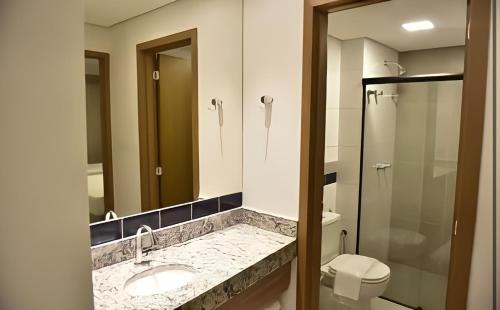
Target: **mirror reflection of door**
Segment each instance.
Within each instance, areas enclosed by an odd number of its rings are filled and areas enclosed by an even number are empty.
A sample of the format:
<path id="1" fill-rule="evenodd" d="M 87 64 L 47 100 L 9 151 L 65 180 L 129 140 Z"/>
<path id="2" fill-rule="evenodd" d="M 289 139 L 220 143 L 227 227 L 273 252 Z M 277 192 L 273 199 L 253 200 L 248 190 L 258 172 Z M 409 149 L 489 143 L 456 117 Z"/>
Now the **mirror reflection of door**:
<path id="1" fill-rule="evenodd" d="M 142 212 L 148 211 L 194 201 L 199 198 L 199 148 L 198 109 L 198 69 L 197 46 L 197 29 L 192 29 L 142 43 L 137 45 L 138 81 L 139 142 L 141 167 L 141 208 Z"/>
<path id="2" fill-rule="evenodd" d="M 88 183 L 89 215 L 90 223 L 104 220 L 107 212 L 113 210 L 113 193 L 112 174 L 111 151 L 110 116 L 109 99 L 109 55 L 104 53 L 85 51 L 85 79 L 86 101 L 87 146 L 87 161 L 88 167 L 87 171 Z"/>
<path id="3" fill-rule="evenodd" d="M 191 45 L 183 47 L 164 51 L 157 54 L 157 69 L 159 73 L 157 83 L 158 87 L 157 96 L 158 163 L 161 168 L 159 172 L 159 199 L 160 207 L 164 207 L 195 200 L 193 181 L 193 130 L 198 129 L 193 126 L 192 89 Z"/>

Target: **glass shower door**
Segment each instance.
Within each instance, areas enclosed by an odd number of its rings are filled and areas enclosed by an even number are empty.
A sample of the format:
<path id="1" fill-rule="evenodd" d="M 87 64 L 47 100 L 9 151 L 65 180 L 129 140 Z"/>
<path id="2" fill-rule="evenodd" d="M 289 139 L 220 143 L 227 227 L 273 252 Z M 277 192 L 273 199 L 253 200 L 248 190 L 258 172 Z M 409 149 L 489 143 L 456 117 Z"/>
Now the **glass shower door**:
<path id="1" fill-rule="evenodd" d="M 460 122 L 462 80 L 443 80 L 402 78 L 396 83 L 377 79 L 380 84 L 371 84 L 365 81 L 365 93 L 363 121 L 362 165 L 360 189 L 358 253 L 379 259 L 391 268 L 391 279 L 383 297 L 414 308 L 421 307 L 426 310 L 444 310 L 445 306 L 451 238 L 452 233 Z"/>

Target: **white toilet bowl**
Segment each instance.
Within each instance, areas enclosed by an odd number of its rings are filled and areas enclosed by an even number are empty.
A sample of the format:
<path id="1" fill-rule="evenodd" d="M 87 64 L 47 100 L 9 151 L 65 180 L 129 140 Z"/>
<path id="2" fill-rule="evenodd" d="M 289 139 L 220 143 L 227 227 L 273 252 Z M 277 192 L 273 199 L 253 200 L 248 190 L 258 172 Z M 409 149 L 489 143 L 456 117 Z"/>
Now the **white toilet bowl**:
<path id="1" fill-rule="evenodd" d="M 340 227 L 339 223 L 340 215 L 330 212 L 323 212 L 323 227 L 321 267 L 320 306 L 320 310 L 355 309 L 359 309 L 366 310 L 370 309 L 370 303 L 372 299 L 383 294 L 390 280 L 390 268 L 382 262 L 378 261 L 370 268 L 364 276 L 361 282 L 359 301 L 349 300 L 333 295 L 333 291 L 335 280 L 336 267 L 342 263 L 349 259 L 356 259 L 360 256 L 339 255 L 339 249 Z"/>
<path id="2" fill-rule="evenodd" d="M 359 300 L 371 299 L 382 295 L 384 292 L 390 280 L 390 268 L 381 262 L 377 261 L 373 267 L 366 273 L 361 282 L 360 293 Z M 325 286 L 333 290 L 335 279 L 335 271 L 339 261 L 345 260 L 345 255 L 339 255 L 331 261 L 325 264 L 321 268 L 322 278 L 321 285 Z M 331 266 L 332 271 L 329 271 Z"/>

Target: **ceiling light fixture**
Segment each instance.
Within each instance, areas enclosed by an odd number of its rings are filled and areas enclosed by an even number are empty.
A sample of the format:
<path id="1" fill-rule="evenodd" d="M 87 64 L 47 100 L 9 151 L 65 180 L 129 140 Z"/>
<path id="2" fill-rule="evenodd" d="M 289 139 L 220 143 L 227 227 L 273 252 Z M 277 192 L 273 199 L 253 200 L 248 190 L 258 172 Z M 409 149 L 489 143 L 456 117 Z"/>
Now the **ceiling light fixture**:
<path id="1" fill-rule="evenodd" d="M 402 27 L 406 30 L 410 32 L 425 30 L 429 30 L 434 28 L 434 24 L 431 22 L 427 20 L 422 20 L 424 21 L 420 21 L 402 24 Z"/>

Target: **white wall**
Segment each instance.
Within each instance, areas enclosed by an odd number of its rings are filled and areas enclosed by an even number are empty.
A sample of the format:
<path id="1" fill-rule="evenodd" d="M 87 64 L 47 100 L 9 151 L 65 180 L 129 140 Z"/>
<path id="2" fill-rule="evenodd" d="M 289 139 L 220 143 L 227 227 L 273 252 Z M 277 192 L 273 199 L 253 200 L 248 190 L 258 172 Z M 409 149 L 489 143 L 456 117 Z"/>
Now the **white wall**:
<path id="1" fill-rule="evenodd" d="M 244 125 L 243 136 L 244 146 L 243 189 L 245 206 L 295 219 L 298 218 L 299 180 L 300 170 L 300 140 L 302 65 L 303 2 L 299 0 L 244 0 L 244 84 L 243 109 Z M 264 125 L 265 114 L 259 98 L 265 94 L 274 97 L 272 109 L 272 121 L 269 136 L 268 160 L 265 160 L 266 132 Z"/>
<path id="2" fill-rule="evenodd" d="M 493 281 L 492 259 L 493 255 L 493 238 L 492 207 L 493 203 L 492 196 L 492 192 L 493 186 L 492 182 L 493 174 L 492 164 L 493 160 L 492 155 L 493 140 L 492 121 L 492 96 L 491 71 L 490 73 L 490 84 L 488 88 L 488 94 L 483 141 L 479 196 L 474 242 L 469 288 L 467 309 L 471 310 L 480 309 L 492 309 L 493 291 L 492 285 Z"/>
<path id="3" fill-rule="evenodd" d="M 500 84 L 493 85 L 492 46 L 490 41 L 490 51 L 486 107 L 480 177 L 480 182 L 476 222 L 470 280 L 469 285 L 467 310 L 486 309 L 500 309 L 500 301 L 497 297 L 497 306 L 493 305 L 493 288 L 492 284 L 494 279 L 493 268 L 493 201 L 492 190 L 496 190 L 498 195 L 500 189 L 493 188 L 493 163 L 494 159 L 498 164 L 498 148 L 497 151 L 497 158 L 493 158 L 493 141 L 494 137 L 493 132 L 493 87 L 499 88 Z M 500 137 L 500 131 L 497 126 L 496 138 Z M 497 125 L 500 119 L 500 114 L 496 114 L 496 119 Z M 500 171 L 496 170 L 497 181 Z M 497 36 L 499 33 L 500 26 L 497 26 Z M 500 57 L 500 52 L 497 52 L 496 58 Z M 500 8 L 498 8 L 496 14 L 500 13 Z M 498 107 L 498 96 L 496 99 Z"/>
<path id="4" fill-rule="evenodd" d="M 83 0 L 50 0 L 46 1 L 2 0 L 0 4 L 0 68 L 0 159 L 3 164 L 0 175 L 0 242 L 2 250 L 0 256 L 0 309 L 12 310 L 93 309 L 86 176 L 86 151 L 83 44 Z"/>
<path id="5" fill-rule="evenodd" d="M 383 261 L 387 260 L 389 249 L 389 230 L 391 214 L 391 200 L 393 188 L 393 168 L 382 170 L 373 169 L 373 165 L 380 163 L 393 163 L 396 128 L 397 105 L 390 97 L 377 96 L 377 104 L 373 95 L 365 106 L 365 131 L 364 135 L 363 156 L 362 212 L 360 228 L 360 252 L 366 255 L 375 257 Z M 384 60 L 398 62 L 398 52 L 384 45 L 370 39 L 364 39 L 363 78 L 397 75 L 397 71 L 393 68 L 384 65 Z M 362 113 L 361 108 L 352 110 L 357 116 L 354 123 L 349 119 L 343 123 L 347 126 L 351 123 L 351 127 L 341 128 L 346 131 L 356 131 L 357 136 L 349 136 L 358 151 L 361 146 L 361 135 Z M 374 90 L 385 95 L 397 93 L 397 86 L 393 84 L 367 86 L 367 90 Z M 349 239 L 350 249 L 353 250 L 352 243 L 356 241 L 355 230 Z M 352 214 L 359 214 L 357 204 Z M 352 226 L 357 229 L 357 220 Z M 358 202 L 358 197 L 353 197 L 354 201 Z M 353 125 L 357 126 L 357 130 L 352 129 Z M 359 187 L 359 170 L 357 183 Z M 341 158 L 348 161 L 352 158 Z M 357 163 L 353 162 L 349 167 Z M 361 100 L 359 106 L 363 105 Z M 358 153 L 355 158 L 359 158 Z"/>
<path id="6" fill-rule="evenodd" d="M 338 160 L 338 146 L 339 142 L 338 135 L 339 110 L 340 94 L 340 80 L 341 76 L 340 72 L 341 62 L 341 55 L 342 41 L 332 36 L 328 35 L 327 42 L 328 53 L 327 60 L 327 93 L 326 112 L 325 145 L 325 163 L 334 162 Z"/>
<path id="7" fill-rule="evenodd" d="M 226 0 L 182 0 L 116 25 L 107 29 L 86 24 L 86 49 L 111 51 L 111 112 L 115 198 L 115 208 L 121 216 L 140 212 L 140 181 L 137 100 L 137 89 L 136 44 L 194 28 L 198 28 L 199 122 L 200 188 L 200 197 L 210 197 L 242 191 L 242 186 L 242 19 L 242 1 Z M 217 112 L 208 110 L 210 100 L 216 96 L 224 101 L 223 157 L 220 152 L 219 129 Z"/>
<path id="8" fill-rule="evenodd" d="M 276 0 L 271 2 L 263 0 L 245 0 L 244 52 L 245 56 L 244 64 L 244 172 L 243 181 L 245 205 L 287 216 L 298 217 L 298 186 L 299 166 L 298 157 L 300 141 L 299 137 L 300 119 L 301 114 L 300 109 L 302 30 L 303 21 L 301 0 Z M 491 204 L 486 200 L 491 194 L 491 186 L 487 173 L 488 164 L 484 164 L 486 168 L 482 170 L 481 196 L 478 208 L 478 221 L 469 296 L 469 310 L 492 309 L 488 303 L 491 299 L 490 282 L 483 280 L 491 277 L 490 259 L 487 251 L 491 243 L 491 230 L 486 223 L 491 217 Z M 258 107 L 258 98 L 264 94 L 273 95 L 278 101 L 273 107 L 273 117 L 277 114 L 277 108 L 283 116 L 272 118 L 270 158 L 266 163 L 264 159 L 265 132 L 263 124 L 264 110 Z M 293 292 L 288 291 L 288 300 L 292 299 Z M 485 140 L 484 146 L 486 152 L 488 144 L 490 140 Z M 279 103 L 283 101 L 282 97 L 288 100 L 279 107 Z M 273 160 L 280 154 L 279 161 Z"/>
<path id="9" fill-rule="evenodd" d="M 84 24 L 85 45 L 85 49 L 87 50 L 103 52 L 110 53 L 112 48 L 111 45 L 110 28 L 101 27 L 96 25 L 88 24 Z"/>
<path id="10" fill-rule="evenodd" d="M 252 208 L 297 220 L 299 208 L 300 146 L 302 62 L 303 0 L 244 0 L 244 71 L 243 122 L 243 155 L 244 159 L 243 170 L 243 205 Z M 266 133 L 264 125 L 265 111 L 259 102 L 262 95 L 268 95 L 274 98 L 272 109 L 272 122 L 270 127 L 268 157 L 265 161 Z M 283 308 L 287 310 L 295 309 L 296 284 L 296 262 L 292 266 L 292 283 L 281 299 Z"/>
<path id="11" fill-rule="evenodd" d="M 454 74 L 463 73 L 465 50 L 464 46 L 455 46 L 453 47 L 448 47 L 413 51 L 401 52 L 400 55 L 400 64 L 407 69 L 407 75 L 432 74 L 437 74 L 441 73 Z"/>
<path id="12" fill-rule="evenodd" d="M 347 252 L 354 253 L 356 244 L 358 212 L 359 168 L 361 145 L 362 104 L 363 93 L 362 84 L 362 77 L 385 76 L 391 76 L 391 71 L 382 64 L 384 60 L 397 60 L 398 56 L 397 52 L 377 42 L 367 39 L 342 40 L 340 75 L 340 88 L 339 125 L 338 171 L 336 188 L 336 212 L 341 214 L 341 228 L 348 231 L 347 246 Z M 369 130 L 369 136 L 376 138 L 366 140 L 378 145 L 383 145 L 383 150 L 392 150 L 392 145 L 394 141 L 394 118 L 389 117 L 394 114 L 395 106 L 389 105 L 373 105 L 376 125 L 384 124 L 384 128 L 378 127 L 379 131 Z M 384 188 L 385 196 L 370 197 L 368 200 L 378 204 L 376 209 L 381 211 L 380 204 L 391 194 L 391 188 Z M 378 158 L 385 157 L 388 162 L 392 162 L 392 154 L 368 154 L 370 165 Z M 388 218 L 386 212 L 378 212 L 370 217 Z M 379 90 L 390 91 L 387 85 Z M 389 174 L 387 184 L 391 183 L 391 178 Z M 376 150 L 373 148 L 366 148 L 365 151 Z M 375 222 L 379 225 L 383 226 L 383 222 Z M 390 212 L 389 207 L 383 209 Z M 379 101 L 386 100 L 379 97 Z M 367 172 L 366 177 L 371 176 Z M 371 177 L 377 178 L 377 174 Z"/>
<path id="13" fill-rule="evenodd" d="M 327 95 L 325 133 L 325 173 L 336 172 L 336 166 L 338 158 L 338 147 L 339 141 L 338 137 L 339 121 L 340 84 L 341 50 L 341 40 L 329 35 L 327 39 Z M 336 212 L 336 183 L 332 183 L 324 186 L 323 201 L 323 209 L 326 211 Z"/>

